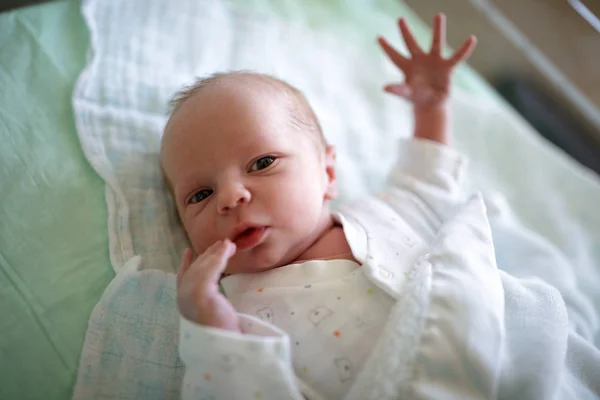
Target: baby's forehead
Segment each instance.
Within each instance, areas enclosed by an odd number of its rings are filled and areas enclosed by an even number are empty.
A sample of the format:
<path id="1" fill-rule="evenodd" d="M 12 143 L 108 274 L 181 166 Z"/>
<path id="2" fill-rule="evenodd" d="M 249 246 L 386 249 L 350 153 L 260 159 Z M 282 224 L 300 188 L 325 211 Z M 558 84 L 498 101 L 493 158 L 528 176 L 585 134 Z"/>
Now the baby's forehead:
<path id="1" fill-rule="evenodd" d="M 206 138 L 201 129 L 193 129 L 200 126 L 207 127 L 214 127 L 232 124 L 244 119 L 241 123 L 261 119 L 260 123 L 280 124 L 279 128 L 287 132 L 289 128 L 312 136 L 321 148 L 325 143 L 318 120 L 301 92 L 281 80 L 266 75 L 250 73 L 235 73 L 231 74 L 217 74 L 182 90 L 174 97 L 172 114 L 165 129 L 161 154 L 166 141 L 204 141 Z"/>
<path id="2" fill-rule="evenodd" d="M 202 137 L 215 131 L 235 131 L 242 135 L 249 129 L 258 125 L 267 128 L 276 126 L 280 129 L 290 124 L 295 111 L 289 104 L 288 96 L 283 91 L 276 91 L 259 86 L 244 86 L 216 85 L 212 87 L 207 87 L 189 97 L 172 116 L 167 127 L 166 131 L 174 131 L 178 133 L 190 131 L 194 133 L 194 137 Z"/>

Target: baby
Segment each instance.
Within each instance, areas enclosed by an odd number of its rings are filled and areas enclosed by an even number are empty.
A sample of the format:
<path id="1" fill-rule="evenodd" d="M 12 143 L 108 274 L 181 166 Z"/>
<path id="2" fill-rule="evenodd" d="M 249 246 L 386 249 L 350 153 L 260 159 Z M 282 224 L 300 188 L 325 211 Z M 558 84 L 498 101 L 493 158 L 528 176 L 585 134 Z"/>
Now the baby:
<path id="1" fill-rule="evenodd" d="M 404 144 L 386 204 L 365 204 L 364 216 L 341 212 L 331 214 L 328 202 L 336 197 L 335 147 L 327 144 L 316 116 L 300 91 L 277 78 L 250 72 L 216 74 L 180 92 L 173 100 L 174 109 L 164 131 L 160 157 L 161 165 L 182 222 L 194 249 L 184 251 L 178 278 L 178 305 L 182 317 L 182 357 L 187 366 L 183 396 L 193 398 L 301 398 L 342 398 L 347 392 L 365 363 L 396 301 L 392 292 L 398 265 L 372 265 L 361 218 L 374 214 L 393 224 L 386 229 L 404 242 L 391 250 L 407 263 L 421 244 L 431 241 L 443 217 L 457 204 L 456 188 L 462 158 L 449 148 L 448 98 L 452 70 L 470 55 L 477 41 L 472 36 L 447 60 L 440 55 L 445 44 L 445 16 L 435 16 L 432 49 L 426 53 L 419 47 L 403 19 L 399 19 L 399 28 L 412 58 L 405 58 L 381 38 L 377 39 L 386 54 L 404 74 L 406 83 L 389 85 L 383 90 L 412 101 L 415 121 L 414 139 Z M 199 351 L 195 359 L 185 347 Z"/>
<path id="2" fill-rule="evenodd" d="M 328 145 L 316 117 L 303 95 L 287 83 L 266 75 L 247 72 L 216 74 L 180 92 L 173 100 L 174 109 L 165 130 L 159 159 L 182 223 L 194 248 L 185 250 L 177 278 L 178 306 L 181 314 L 180 355 L 186 367 L 181 397 L 200 399 L 285 399 L 458 398 L 554 398 L 556 393 L 587 393 L 600 378 L 582 367 L 600 364 L 600 352 L 571 332 L 561 297 L 556 290 L 536 282 L 521 282 L 497 269 L 489 225 L 480 198 L 464 203 L 459 183 L 465 159 L 450 147 L 449 108 L 450 74 L 473 50 L 477 41 L 472 36 L 448 59 L 441 58 L 445 40 L 445 16 L 435 16 L 431 51 L 420 49 L 402 18 L 398 23 L 411 58 L 403 57 L 381 37 L 378 44 L 405 76 L 405 83 L 386 85 L 384 90 L 412 102 L 415 126 L 413 139 L 400 142 L 398 160 L 383 191 L 330 211 L 329 202 L 337 196 L 334 146 Z"/>

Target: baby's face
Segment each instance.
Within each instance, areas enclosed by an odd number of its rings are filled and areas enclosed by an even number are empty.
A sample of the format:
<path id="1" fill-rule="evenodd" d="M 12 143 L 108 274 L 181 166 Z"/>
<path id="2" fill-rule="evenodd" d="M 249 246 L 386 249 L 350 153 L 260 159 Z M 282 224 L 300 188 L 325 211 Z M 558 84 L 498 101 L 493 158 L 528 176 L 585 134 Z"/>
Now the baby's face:
<path id="1" fill-rule="evenodd" d="M 204 89 L 184 102 L 171 119 L 165 131 L 161 156 L 164 171 L 171 184 L 179 215 L 196 252 L 200 254 L 218 240 L 229 238 L 237 244 L 238 250 L 227 266 L 226 273 L 256 272 L 287 264 L 298 258 L 317 238 L 330 217 L 327 203 L 335 194 L 334 148 L 319 150 L 311 132 L 302 132 L 290 122 L 290 110 L 284 94 L 276 94 L 272 89 L 250 85 L 223 88 L 216 85 Z"/>

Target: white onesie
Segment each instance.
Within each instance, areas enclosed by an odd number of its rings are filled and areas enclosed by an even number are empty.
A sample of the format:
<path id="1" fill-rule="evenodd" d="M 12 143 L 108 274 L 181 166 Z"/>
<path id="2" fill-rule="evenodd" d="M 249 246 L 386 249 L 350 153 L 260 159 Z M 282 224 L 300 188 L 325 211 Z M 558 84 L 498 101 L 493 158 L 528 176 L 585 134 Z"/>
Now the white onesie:
<path id="1" fill-rule="evenodd" d="M 280 328 L 289 333 L 294 371 L 299 378 L 315 392 L 326 398 L 342 398 L 352 385 L 382 331 L 394 301 L 389 295 L 372 284 L 366 277 L 358 264 L 349 260 L 312 260 L 259 273 L 228 276 L 221 281 L 226 295 L 238 312 L 255 316 Z M 247 359 L 252 354 L 240 354 Z"/>

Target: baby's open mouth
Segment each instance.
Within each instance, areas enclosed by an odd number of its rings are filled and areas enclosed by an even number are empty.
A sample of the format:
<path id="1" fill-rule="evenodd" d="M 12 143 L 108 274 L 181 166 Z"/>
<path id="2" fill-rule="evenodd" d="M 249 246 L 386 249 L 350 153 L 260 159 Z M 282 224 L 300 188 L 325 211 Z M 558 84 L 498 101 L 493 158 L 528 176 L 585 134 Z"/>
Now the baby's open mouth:
<path id="1" fill-rule="evenodd" d="M 257 229 L 256 227 L 252 227 L 245 230 L 236 236 L 235 240 L 234 241 L 244 237 L 249 236 Z"/>
<path id="2" fill-rule="evenodd" d="M 232 241 L 236 244 L 238 250 L 243 250 L 251 248 L 259 244 L 263 239 L 267 231 L 268 227 L 264 226 L 253 226 L 245 229 L 233 237 Z"/>

